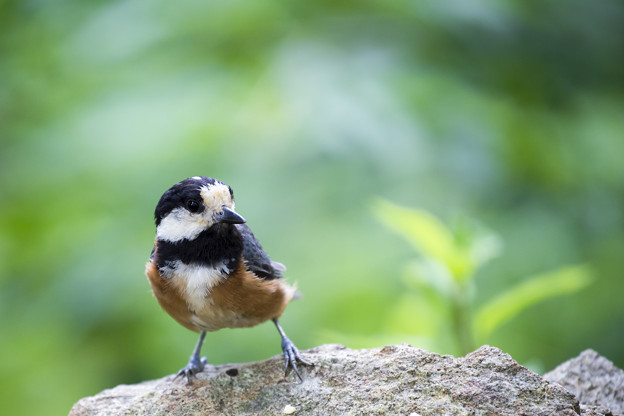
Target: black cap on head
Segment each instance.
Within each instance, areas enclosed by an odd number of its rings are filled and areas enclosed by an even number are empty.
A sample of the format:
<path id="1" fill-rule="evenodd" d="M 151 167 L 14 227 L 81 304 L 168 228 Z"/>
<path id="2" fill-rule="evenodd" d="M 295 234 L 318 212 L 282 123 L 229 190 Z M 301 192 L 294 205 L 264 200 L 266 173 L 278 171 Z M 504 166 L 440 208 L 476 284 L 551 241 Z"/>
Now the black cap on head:
<path id="1" fill-rule="evenodd" d="M 195 176 L 184 180 L 174 185 L 162 195 L 156 207 L 154 214 L 156 226 L 160 224 L 161 220 L 174 209 L 180 207 L 184 207 L 189 200 L 193 200 L 202 201 L 200 191 L 203 186 L 208 186 L 221 182 L 215 179 L 209 177 Z M 200 203 L 198 212 L 204 211 L 204 206 Z"/>

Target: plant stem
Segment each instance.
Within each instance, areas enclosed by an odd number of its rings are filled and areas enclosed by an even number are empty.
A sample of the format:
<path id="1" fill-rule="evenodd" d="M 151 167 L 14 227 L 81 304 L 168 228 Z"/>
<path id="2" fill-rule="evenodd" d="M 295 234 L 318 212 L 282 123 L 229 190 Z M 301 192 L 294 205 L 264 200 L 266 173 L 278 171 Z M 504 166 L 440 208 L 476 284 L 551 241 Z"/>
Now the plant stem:
<path id="1" fill-rule="evenodd" d="M 460 355 L 464 355 L 474 350 L 475 348 L 472 333 L 471 322 L 470 303 L 468 291 L 466 285 L 458 285 L 454 295 L 452 298 L 452 306 L 453 332 Z"/>

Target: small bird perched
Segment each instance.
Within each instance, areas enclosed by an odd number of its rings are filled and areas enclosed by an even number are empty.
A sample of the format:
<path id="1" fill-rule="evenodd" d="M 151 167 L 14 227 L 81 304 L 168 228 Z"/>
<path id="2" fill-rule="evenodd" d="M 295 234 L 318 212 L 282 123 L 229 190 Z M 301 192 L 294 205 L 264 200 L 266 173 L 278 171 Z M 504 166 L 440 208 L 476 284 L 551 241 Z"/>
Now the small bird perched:
<path id="1" fill-rule="evenodd" d="M 271 260 L 246 224 L 244 218 L 236 213 L 232 189 L 222 182 L 212 178 L 196 176 L 184 180 L 173 186 L 162 195 L 155 209 L 156 237 L 150 260 L 146 266 L 146 273 L 155 297 L 163 309 L 182 325 L 191 330 L 202 333 L 187 365 L 178 372 L 177 376 L 186 376 L 188 383 L 198 373 L 202 371 L 207 363 L 205 356 L 200 359 L 200 353 L 206 332 L 227 328 L 250 327 L 271 319 L 281 335 L 286 375 L 291 367 L 301 380 L 296 361 L 312 365 L 302 358 L 298 350 L 285 334 L 278 321 L 289 301 L 295 297 L 295 288 L 282 281 L 283 264 Z"/>

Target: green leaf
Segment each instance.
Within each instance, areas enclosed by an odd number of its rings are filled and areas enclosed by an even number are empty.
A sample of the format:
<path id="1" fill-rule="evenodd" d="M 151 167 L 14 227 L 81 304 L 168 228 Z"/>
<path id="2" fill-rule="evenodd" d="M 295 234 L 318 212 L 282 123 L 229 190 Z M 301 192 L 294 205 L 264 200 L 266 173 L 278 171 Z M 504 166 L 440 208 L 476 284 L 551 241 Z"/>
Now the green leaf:
<path id="1" fill-rule="evenodd" d="M 442 299 L 449 301 L 456 293 L 456 286 L 448 269 L 438 262 L 425 257 L 421 259 L 416 259 L 407 263 L 403 270 L 402 279 L 407 287 L 411 288 L 417 291 L 432 290 Z"/>
<path id="2" fill-rule="evenodd" d="M 474 273 L 474 265 L 471 259 L 469 250 L 459 249 L 456 245 L 454 236 L 451 230 L 437 218 L 426 211 L 402 207 L 380 198 L 373 203 L 373 211 L 377 218 L 390 229 L 402 236 L 414 247 L 425 256 L 435 259 L 447 267 L 456 281 L 461 282 Z"/>
<path id="3" fill-rule="evenodd" d="M 502 251 L 503 247 L 503 243 L 499 236 L 491 230 L 481 224 L 477 221 L 460 213 L 455 220 L 452 228 L 456 242 L 455 244 L 459 249 L 467 251 L 475 269 L 479 268 L 494 258 L 498 257 Z"/>
<path id="4" fill-rule="evenodd" d="M 499 236 L 492 232 L 483 230 L 481 234 L 475 237 L 470 248 L 470 257 L 477 268 L 485 264 L 491 260 L 499 256 L 503 248 L 503 243 Z"/>
<path id="5" fill-rule="evenodd" d="M 557 296 L 576 292 L 588 285 L 592 280 L 590 268 L 586 265 L 579 265 L 566 267 L 550 272 L 541 274 L 522 282 L 496 297 L 479 309 L 475 318 L 475 328 L 479 337 L 486 337 L 503 324 L 508 321 L 527 308 L 537 303 Z"/>
<path id="6" fill-rule="evenodd" d="M 444 325 L 444 320 L 448 319 L 446 307 L 437 295 L 430 289 L 412 293 L 406 293 L 399 297 L 389 309 L 387 321 L 384 328 L 391 333 L 405 333 L 434 339 L 438 337 L 440 331 Z"/>

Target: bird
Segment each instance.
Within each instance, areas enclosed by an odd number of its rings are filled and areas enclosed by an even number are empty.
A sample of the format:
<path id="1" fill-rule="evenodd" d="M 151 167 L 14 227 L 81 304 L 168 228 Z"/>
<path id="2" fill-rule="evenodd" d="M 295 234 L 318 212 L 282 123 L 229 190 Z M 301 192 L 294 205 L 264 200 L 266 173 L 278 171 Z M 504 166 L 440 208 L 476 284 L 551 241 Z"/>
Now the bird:
<path id="1" fill-rule="evenodd" d="M 155 242 L 149 260 L 146 265 L 146 274 L 154 296 L 162 308 L 181 325 L 200 334 L 187 365 L 178 372 L 176 377 L 186 377 L 188 384 L 208 364 L 206 357 L 200 357 L 202 345 L 207 332 L 216 331 L 223 328 L 236 328 L 251 327 L 270 320 L 274 323 L 281 337 L 285 376 L 292 370 L 303 381 L 297 362 L 307 365 L 314 365 L 303 358 L 296 346 L 286 335 L 278 320 L 291 300 L 300 296 L 299 292 L 283 280 L 283 273 L 286 268 L 282 263 L 272 260 L 264 250 L 242 216 L 235 211 L 234 195 L 231 187 L 213 177 L 195 176 L 183 180 L 170 188 L 162 195 L 155 208 L 154 217 L 156 228 Z"/>

